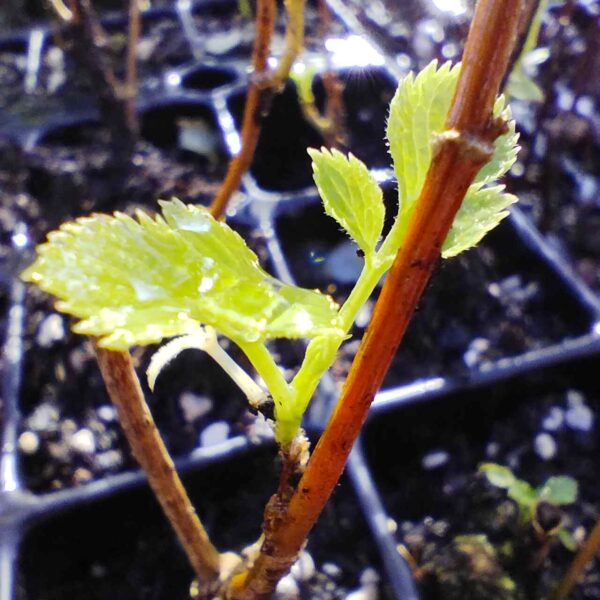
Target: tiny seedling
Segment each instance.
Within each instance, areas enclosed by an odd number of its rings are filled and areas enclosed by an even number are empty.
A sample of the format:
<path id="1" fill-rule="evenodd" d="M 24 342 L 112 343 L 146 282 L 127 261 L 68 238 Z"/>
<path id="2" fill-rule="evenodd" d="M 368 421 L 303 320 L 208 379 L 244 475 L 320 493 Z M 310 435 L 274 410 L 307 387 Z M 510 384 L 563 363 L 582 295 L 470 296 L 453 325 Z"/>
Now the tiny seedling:
<path id="1" fill-rule="evenodd" d="M 518 10 L 483 0 L 478 4 L 465 55 L 465 66 L 432 63 L 416 76 L 410 75 L 401 81 L 390 107 L 387 136 L 398 182 L 398 208 L 392 228 L 383 236 L 385 213 L 382 190 L 366 166 L 354 156 L 326 150 L 308 150 L 313 162 L 314 178 L 326 211 L 356 243 L 364 262 L 358 281 L 341 308 L 323 293 L 283 283 L 266 272 L 240 236 L 201 207 L 185 205 L 175 199 L 161 202 L 161 215 L 137 211 L 134 218 L 118 212 L 112 216 L 97 214 L 64 224 L 39 247 L 37 259 L 21 276 L 58 298 L 57 309 L 78 318 L 73 331 L 95 337 L 100 365 L 130 442 L 198 574 L 219 586 L 225 580 L 227 598 L 263 598 L 291 565 L 337 479 L 355 437 L 389 358 L 379 361 L 378 372 L 360 382 L 368 386 L 350 428 L 331 424 L 349 414 L 345 395 L 304 472 L 308 452 L 301 428 L 302 417 L 322 376 L 333 363 L 340 345 L 348 338 L 356 316 L 386 272 L 390 271 L 378 304 L 395 307 L 386 294 L 397 279 L 412 288 L 401 313 L 392 317 L 403 322 L 393 334 L 399 339 L 439 255 L 451 257 L 474 245 L 507 215 L 507 207 L 517 199 L 496 183 L 515 161 L 517 135 L 502 97 L 494 100 L 512 48 Z M 284 459 L 280 487 L 265 511 L 264 540 L 253 564 L 227 570 L 202 529 L 198 538 L 201 548 L 195 557 L 190 529 L 182 520 L 194 513 L 163 447 L 158 449 L 155 427 L 143 402 L 127 350 L 133 346 L 157 343 L 174 337 L 154 358 L 148 376 L 152 386 L 163 366 L 185 348 L 202 348 L 231 375 L 254 406 L 273 398 L 275 436 Z M 308 339 L 305 355 L 295 375 L 288 382 L 270 350 L 270 339 Z M 219 344 L 218 336 L 227 337 L 246 354 L 258 377 L 243 372 Z M 306 483 L 315 473 L 328 475 L 323 486 Z M 332 443 L 337 447 L 324 465 L 322 455 Z M 345 391 L 351 395 L 356 376 L 351 372 Z M 393 342 L 380 344 L 391 357 Z M 303 476 L 295 489 L 292 482 L 297 473 Z M 379 332 L 376 309 L 373 328 Z M 490 70 L 482 70 L 488 59 Z"/>
<path id="2" fill-rule="evenodd" d="M 573 551 L 577 550 L 577 544 L 566 527 L 560 512 L 552 509 L 572 504 L 577 500 L 578 488 L 577 483 L 573 478 L 566 476 L 552 476 L 542 485 L 535 488 L 525 481 L 517 478 L 508 467 L 492 463 L 486 463 L 481 465 L 479 469 L 491 484 L 507 491 L 507 496 L 516 503 L 519 511 L 519 521 L 522 526 L 532 525 L 537 533 L 546 538 L 558 538 L 567 549 Z"/>

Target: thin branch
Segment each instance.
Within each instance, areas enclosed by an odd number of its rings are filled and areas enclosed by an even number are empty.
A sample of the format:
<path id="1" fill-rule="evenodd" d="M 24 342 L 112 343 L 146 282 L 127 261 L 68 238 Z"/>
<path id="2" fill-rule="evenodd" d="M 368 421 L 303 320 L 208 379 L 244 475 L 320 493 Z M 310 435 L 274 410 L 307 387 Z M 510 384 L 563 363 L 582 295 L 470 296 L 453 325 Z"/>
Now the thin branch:
<path id="1" fill-rule="evenodd" d="M 241 132 L 241 148 L 239 153 L 231 160 L 225 178 L 210 207 L 210 211 L 215 218 L 222 217 L 229 201 L 240 185 L 244 173 L 250 168 L 260 135 L 262 120 L 269 110 L 274 94 L 280 92 L 289 76 L 289 72 L 304 43 L 304 12 L 305 0 L 285 0 L 287 19 L 285 47 L 277 69 L 272 75 L 267 72 L 267 65 L 277 9 L 275 0 L 257 0 L 256 25 L 256 34 L 252 60 L 254 73 L 248 89 Z"/>
<path id="2" fill-rule="evenodd" d="M 140 0 L 129 0 L 128 36 L 127 49 L 126 77 L 125 82 L 126 113 L 129 129 L 133 132 L 137 133 L 139 128 L 136 106 L 136 101 L 138 89 L 137 82 L 137 46 L 139 41 L 141 25 L 140 10 Z"/>
<path id="3" fill-rule="evenodd" d="M 110 397 L 117 410 L 120 423 L 131 447 L 134 455 L 147 476 L 149 483 L 174 530 L 197 576 L 203 580 L 216 581 L 219 575 L 219 553 L 210 541 L 208 535 L 199 519 L 176 471 L 175 467 L 161 438 L 146 402 L 128 352 L 116 352 L 96 347 L 95 349 L 99 365 Z"/>
<path id="4" fill-rule="evenodd" d="M 73 16 L 72 12 L 66 5 L 63 0 L 49 0 L 51 6 L 56 14 L 62 21 L 66 22 L 70 22 Z"/>
<path id="5" fill-rule="evenodd" d="M 598 520 L 587 538 L 578 552 L 553 596 L 553 600 L 564 600 L 568 595 L 583 573 L 587 565 L 600 550 L 600 520 Z"/>
<path id="6" fill-rule="evenodd" d="M 268 532 L 259 557 L 245 578 L 244 589 L 266 589 L 263 584 L 285 574 L 294 562 L 317 518 L 334 490 L 376 392 L 379 388 L 432 271 L 440 256 L 440 250 L 465 194 L 478 171 L 492 155 L 493 142 L 506 126 L 492 118 L 493 105 L 514 44 L 523 0 L 479 0 L 465 49 L 461 74 L 446 122 L 446 131 L 436 140 L 434 156 L 404 243 L 397 256 L 385 282 L 371 322 L 353 364 L 337 406 L 290 501 L 287 511 L 274 530 Z M 236 590 L 235 599 L 256 598 Z"/>
<path id="7" fill-rule="evenodd" d="M 304 20 L 305 0 L 284 0 L 287 19 L 284 50 L 279 60 L 278 66 L 273 78 L 272 84 L 278 92 L 283 88 L 288 78 L 291 69 L 298 55 L 302 52 L 304 45 Z"/>

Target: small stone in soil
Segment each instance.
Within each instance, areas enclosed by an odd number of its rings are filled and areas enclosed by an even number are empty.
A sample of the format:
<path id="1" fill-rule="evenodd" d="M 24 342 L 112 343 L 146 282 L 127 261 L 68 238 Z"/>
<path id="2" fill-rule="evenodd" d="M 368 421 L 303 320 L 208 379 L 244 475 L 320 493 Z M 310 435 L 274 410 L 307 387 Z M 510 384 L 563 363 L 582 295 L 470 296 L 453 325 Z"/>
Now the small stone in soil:
<path id="1" fill-rule="evenodd" d="M 190 392 L 183 392 L 179 398 L 179 404 L 184 418 L 186 422 L 191 423 L 205 415 L 212 410 L 213 404 L 211 400 L 207 397 L 194 394 Z"/>
<path id="2" fill-rule="evenodd" d="M 564 412 L 561 408 L 557 407 L 552 407 L 547 415 L 544 419 L 542 423 L 543 428 L 549 431 L 558 431 L 562 426 L 564 422 Z"/>
<path id="3" fill-rule="evenodd" d="M 426 470 L 432 470 L 440 467 L 446 464 L 449 460 L 449 455 L 446 451 L 442 450 L 434 450 L 424 456 L 421 461 L 422 467 Z"/>
<path id="4" fill-rule="evenodd" d="M 311 556 L 308 552 L 302 551 L 291 569 L 291 573 L 297 581 L 302 582 L 310 580 L 315 575 L 315 565 Z"/>
<path id="5" fill-rule="evenodd" d="M 48 432 L 56 429 L 59 418 L 59 411 L 54 407 L 48 403 L 44 403 L 37 407 L 32 414 L 27 420 L 27 424 L 30 429 L 40 432 Z"/>
<path id="6" fill-rule="evenodd" d="M 294 600 L 300 597 L 300 590 L 298 585 L 291 573 L 281 579 L 277 585 L 275 596 L 277 600 Z"/>
<path id="7" fill-rule="evenodd" d="M 324 562 L 321 569 L 324 574 L 333 579 L 338 579 L 342 574 L 341 568 L 334 564 L 329 562 Z"/>
<path id="8" fill-rule="evenodd" d="M 551 460 L 556 456 L 557 450 L 557 444 L 553 437 L 547 433 L 540 433 L 535 437 L 534 444 L 534 448 L 537 455 L 543 460 Z"/>
<path id="9" fill-rule="evenodd" d="M 110 451 L 98 453 L 94 458 L 94 466 L 95 470 L 100 472 L 117 470 L 123 463 L 123 455 L 117 450 L 108 450 Z"/>
<path id="10" fill-rule="evenodd" d="M 222 421 L 218 421 L 208 426 L 200 433 L 200 445 L 204 447 L 215 445 L 225 442 L 228 437 L 230 428 L 228 424 Z"/>
<path id="11" fill-rule="evenodd" d="M 586 405 L 584 396 L 580 393 L 574 390 L 570 390 L 567 394 L 567 400 L 569 407 L 566 412 L 565 419 L 568 426 L 572 429 L 584 432 L 588 432 L 592 429 L 593 425 L 594 416 L 590 408 Z"/>
<path id="12" fill-rule="evenodd" d="M 79 430 L 70 437 L 69 444 L 71 449 L 78 453 L 83 454 L 90 455 L 95 452 L 96 446 L 93 433 L 88 429 L 84 428 Z"/>
<path id="13" fill-rule="evenodd" d="M 500 450 L 500 445 L 496 442 L 490 442 L 486 447 L 486 456 L 491 459 L 495 458 L 498 454 Z"/>
<path id="14" fill-rule="evenodd" d="M 76 469 L 73 475 L 73 484 L 78 485 L 83 484 L 92 480 L 94 475 L 87 469 L 81 467 Z"/>
<path id="15" fill-rule="evenodd" d="M 37 334 L 36 339 L 37 344 L 42 347 L 47 348 L 51 346 L 55 343 L 63 339 L 65 335 L 65 331 L 63 318 L 55 313 L 49 315 L 40 323 Z"/>
<path id="16" fill-rule="evenodd" d="M 99 418 L 103 421 L 108 423 L 115 421 L 117 417 L 116 410 L 113 406 L 109 405 L 102 405 L 97 410 L 97 414 Z"/>
<path id="17" fill-rule="evenodd" d="M 30 455 L 34 454 L 38 451 L 40 444 L 39 437 L 33 432 L 29 431 L 25 431 L 19 436 L 18 443 L 19 449 L 25 454 Z"/>

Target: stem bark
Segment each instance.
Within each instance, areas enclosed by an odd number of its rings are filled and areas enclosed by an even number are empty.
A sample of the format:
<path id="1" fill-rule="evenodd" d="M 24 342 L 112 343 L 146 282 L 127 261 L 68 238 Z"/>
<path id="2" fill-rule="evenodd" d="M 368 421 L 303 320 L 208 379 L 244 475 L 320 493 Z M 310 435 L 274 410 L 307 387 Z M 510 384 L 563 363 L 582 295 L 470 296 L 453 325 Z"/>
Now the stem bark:
<path id="1" fill-rule="evenodd" d="M 592 559 L 600 550 L 600 519 L 595 525 L 575 557 L 559 586 L 553 596 L 553 600 L 564 600 L 568 595 L 583 573 L 585 568 Z"/>
<path id="2" fill-rule="evenodd" d="M 253 72 L 246 98 L 241 135 L 241 150 L 230 162 L 225 178 L 210 207 L 211 214 L 216 218 L 222 217 L 231 197 L 239 187 L 243 175 L 250 167 L 259 138 L 263 113 L 270 102 L 272 92 L 269 87 L 265 85 L 264 80 L 277 11 L 275 0 L 257 0 L 256 15 L 256 34 L 252 57 Z"/>
<path id="3" fill-rule="evenodd" d="M 199 519 L 177 473 L 173 462 L 161 438 L 149 409 L 145 401 L 141 387 L 128 352 L 116 352 L 94 346 L 98 361 L 109 395 L 118 413 L 119 420 L 135 457 L 146 474 L 150 485 L 173 528 L 197 576 L 204 581 L 215 581 L 219 575 L 219 553 L 211 543 L 207 533 Z"/>

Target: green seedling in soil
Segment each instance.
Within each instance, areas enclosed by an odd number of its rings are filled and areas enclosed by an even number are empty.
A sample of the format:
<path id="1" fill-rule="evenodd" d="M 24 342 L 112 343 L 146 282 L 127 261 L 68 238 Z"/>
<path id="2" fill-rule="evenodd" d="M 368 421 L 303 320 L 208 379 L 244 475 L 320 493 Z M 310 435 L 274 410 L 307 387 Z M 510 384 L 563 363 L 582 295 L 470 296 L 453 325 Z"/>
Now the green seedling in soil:
<path id="1" fill-rule="evenodd" d="M 578 490 L 577 482 L 573 478 L 566 476 L 552 476 L 542 485 L 535 488 L 526 481 L 518 479 L 508 467 L 503 466 L 492 463 L 485 463 L 480 466 L 480 470 L 491 484 L 507 491 L 507 496 L 517 504 L 521 527 L 532 526 L 538 535 L 545 539 L 557 538 L 569 550 L 574 552 L 577 548 L 577 544 L 565 525 L 560 507 L 576 502 Z"/>
<path id="2" fill-rule="evenodd" d="M 463 66 L 432 63 L 416 76 L 410 75 L 401 82 L 390 107 L 387 135 L 398 183 L 398 208 L 393 227 L 383 236 L 385 212 L 381 190 L 366 166 L 353 156 L 326 150 L 310 150 L 315 181 L 327 213 L 353 238 L 364 261 L 362 273 L 346 302 L 340 307 L 322 293 L 285 284 L 269 275 L 239 235 L 204 209 L 174 200 L 161 202 L 161 215 L 94 215 L 65 224 L 38 248 L 38 258 L 21 276 L 58 298 L 57 308 L 78 318 L 74 331 L 95 337 L 100 367 L 132 448 L 200 578 L 207 582 L 204 597 L 219 592 L 231 598 L 263 598 L 290 567 L 338 479 L 353 441 L 439 255 L 451 257 L 474 245 L 507 215 L 506 208 L 516 200 L 496 183 L 515 161 L 517 136 L 503 99 L 496 97 L 512 47 L 521 2 L 480 0 L 466 47 Z M 195 515 L 145 405 L 127 349 L 160 341 L 175 337 L 154 360 L 149 375 L 151 385 L 164 365 L 186 347 L 203 348 L 235 379 L 252 404 L 259 406 L 272 398 L 275 410 L 274 430 L 283 460 L 280 487 L 266 507 L 263 538 L 245 554 L 249 564 L 231 562 L 228 555 L 219 555 Z M 339 346 L 347 339 L 356 316 L 386 272 L 388 276 L 370 326 L 337 408 L 308 465 L 308 446 L 301 430 L 301 419 L 323 374 L 334 363 Z M 302 365 L 289 382 L 269 349 L 270 339 L 309 339 Z M 241 370 L 218 344 L 218 336 L 227 337 L 245 353 L 256 372 L 256 379 Z M 396 293 L 402 294 L 402 302 L 391 300 Z"/>

